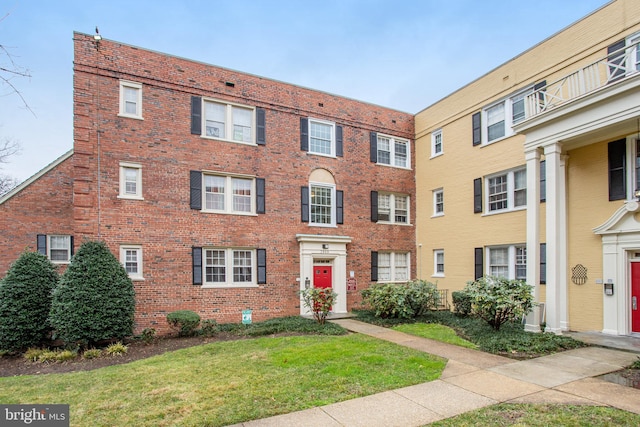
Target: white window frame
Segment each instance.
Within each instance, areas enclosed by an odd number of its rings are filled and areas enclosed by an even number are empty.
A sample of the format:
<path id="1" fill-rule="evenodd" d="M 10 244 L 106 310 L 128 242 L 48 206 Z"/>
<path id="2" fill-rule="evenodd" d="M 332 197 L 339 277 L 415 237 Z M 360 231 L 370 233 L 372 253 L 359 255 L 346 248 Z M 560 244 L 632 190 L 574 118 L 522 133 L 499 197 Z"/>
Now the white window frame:
<path id="1" fill-rule="evenodd" d="M 515 93 L 506 98 L 487 106 L 482 111 L 482 127 L 481 131 L 482 139 L 482 145 L 488 145 L 497 142 L 514 135 L 513 126 L 523 120 L 527 117 L 527 102 L 525 102 L 525 97 L 533 92 L 533 86 L 530 86 Z M 489 127 L 489 111 L 501 105 L 503 106 L 504 136 L 497 137 L 490 141 L 488 129 Z M 521 101 L 524 103 L 524 116 L 518 120 L 514 121 L 513 112 L 513 108 L 514 104 Z"/>
<path id="2" fill-rule="evenodd" d="M 377 164 L 387 166 L 404 169 L 411 169 L 411 145 L 410 140 L 402 138 L 395 137 L 390 135 L 382 134 L 377 134 L 376 149 L 377 151 L 376 156 L 377 160 Z M 380 141 L 381 137 L 389 140 L 389 163 L 384 163 L 380 161 L 379 149 Z M 396 144 L 404 144 L 406 147 L 406 160 L 405 165 L 396 165 Z"/>
<path id="3" fill-rule="evenodd" d="M 257 251 L 255 248 L 237 247 L 205 247 L 202 253 L 203 258 L 202 265 L 203 288 L 238 287 L 257 287 Z M 225 281 L 221 282 L 207 281 L 207 268 L 213 266 L 208 264 L 207 255 L 208 251 L 222 251 L 225 255 Z M 234 252 L 249 252 L 251 255 L 251 282 L 234 282 Z"/>
<path id="4" fill-rule="evenodd" d="M 205 212 L 220 214 L 243 215 L 256 215 L 256 178 L 251 176 L 232 174 L 224 174 L 213 172 L 202 172 L 202 211 Z M 224 179 L 224 209 L 207 208 L 207 177 L 218 177 Z M 250 207 L 250 211 L 234 210 L 234 200 L 236 196 L 233 191 L 233 186 L 234 180 L 242 180 L 251 182 L 249 201 Z M 237 196 L 240 197 L 247 197 L 245 196 Z"/>
<path id="5" fill-rule="evenodd" d="M 631 70 L 631 72 L 636 72 L 640 71 L 640 32 L 638 32 L 626 38 L 626 44 L 627 48 L 631 50 L 630 54 L 628 56 L 627 70 Z"/>
<path id="6" fill-rule="evenodd" d="M 122 264 L 126 272 L 128 262 L 127 257 L 127 251 L 135 252 L 136 256 L 136 259 L 135 263 L 137 267 L 137 272 L 127 272 L 128 276 L 134 281 L 139 280 L 144 280 L 143 273 L 143 251 L 141 245 L 120 245 L 120 263 Z"/>
<path id="7" fill-rule="evenodd" d="M 380 201 L 382 197 L 389 197 L 389 220 L 383 220 L 379 219 L 378 223 L 392 224 L 403 225 L 411 225 L 410 210 L 410 196 L 405 194 L 392 193 L 386 192 L 378 192 L 378 218 L 380 218 L 380 211 L 381 205 Z M 400 198 L 404 198 L 406 202 L 406 221 L 397 221 L 397 210 L 396 199 Z"/>
<path id="8" fill-rule="evenodd" d="M 432 277 L 445 277 L 445 267 L 444 250 L 442 249 L 436 249 L 438 250 L 434 250 L 434 271 Z M 442 265 L 442 271 L 439 271 L 439 265 Z M 438 262 L 440 257 L 442 258 L 442 262 Z"/>
<path id="9" fill-rule="evenodd" d="M 433 213 L 432 217 L 435 217 L 444 216 L 444 192 L 443 188 L 438 188 L 440 189 L 433 190 Z M 441 196 L 441 201 L 438 201 L 438 196 Z M 441 205 L 441 209 L 439 209 L 440 204 Z"/>
<path id="10" fill-rule="evenodd" d="M 124 80 L 120 80 L 119 98 L 119 116 L 124 117 L 138 119 L 143 120 L 142 109 L 142 93 L 143 85 L 140 83 L 129 81 Z M 126 101 L 125 96 L 126 89 L 131 89 L 136 90 L 137 97 L 136 101 L 136 113 L 128 113 L 126 110 L 127 99 Z"/>
<path id="11" fill-rule="evenodd" d="M 136 163 L 120 162 L 119 167 L 119 193 L 118 198 L 126 199 L 143 200 L 142 191 L 142 165 Z M 136 178 L 135 182 L 136 188 L 136 193 L 127 193 L 127 180 L 126 174 L 127 170 L 136 170 Z"/>
<path id="12" fill-rule="evenodd" d="M 410 252 L 394 252 L 382 251 L 378 253 L 378 282 L 383 283 L 406 282 L 410 280 L 411 268 Z M 386 268 L 389 268 L 389 279 L 380 278 L 382 270 Z M 381 255 L 389 255 L 389 266 L 383 265 Z M 401 258 L 397 255 L 404 255 L 406 260 L 406 265 L 401 267 L 398 263 Z M 403 269 L 405 273 L 403 277 L 401 276 Z"/>
<path id="13" fill-rule="evenodd" d="M 47 235 L 47 256 L 52 263 L 57 264 L 68 264 L 71 259 L 71 235 Z M 67 250 L 67 255 L 66 259 L 62 260 L 54 260 L 52 257 L 52 250 Z M 54 248 L 52 244 L 52 240 L 57 239 L 61 238 L 65 239 L 65 248 Z"/>
<path id="14" fill-rule="evenodd" d="M 440 156 L 444 154 L 443 147 L 443 133 L 441 129 L 434 131 L 431 135 L 431 158 Z"/>
<path id="15" fill-rule="evenodd" d="M 202 132 L 201 136 L 204 138 L 219 140 L 240 144 L 252 145 L 256 145 L 256 108 L 251 106 L 234 103 L 211 98 L 202 98 Z M 215 136 L 207 131 L 207 104 L 215 104 L 224 107 L 224 137 Z M 248 141 L 236 139 L 234 138 L 235 132 L 235 125 L 233 119 L 233 114 L 234 108 L 244 109 L 249 111 L 251 115 L 251 129 Z"/>
<path id="16" fill-rule="evenodd" d="M 520 260 L 524 259 L 524 263 L 519 263 L 519 265 L 524 265 L 525 276 L 518 279 L 526 280 L 526 263 L 527 259 L 526 254 L 526 244 L 522 243 L 522 244 L 490 246 L 486 247 L 486 256 L 485 271 L 487 275 L 492 275 L 492 267 L 491 252 L 498 250 L 502 251 L 506 250 L 507 256 L 506 262 L 507 274 L 504 278 L 510 280 L 514 280 L 519 277 L 516 277 L 518 258 L 518 250 L 522 251 L 524 258 L 519 258 Z"/>
<path id="17" fill-rule="evenodd" d="M 525 184 L 525 188 L 515 188 L 515 174 L 522 172 L 526 173 L 526 168 L 522 167 L 517 168 L 486 176 L 484 180 L 484 203 L 487 210 L 484 215 L 488 215 L 500 213 L 516 211 L 526 209 L 526 174 L 524 179 Z M 508 205 L 504 208 L 491 210 L 491 198 L 492 194 L 490 194 L 491 182 L 493 179 L 506 176 L 506 190 L 507 196 L 506 201 Z M 525 191 L 524 203 L 521 205 L 515 206 L 517 191 Z"/>
<path id="18" fill-rule="evenodd" d="M 308 118 L 308 153 L 321 156 L 332 157 L 336 157 L 336 138 L 335 134 L 336 130 L 336 126 L 334 122 L 326 121 L 312 118 Z M 330 128 L 329 135 L 330 152 L 326 153 L 319 151 L 315 151 L 311 148 L 313 147 L 312 140 L 312 129 L 314 125 L 327 126 Z"/>
<path id="19" fill-rule="evenodd" d="M 336 220 L 336 186 L 333 184 L 322 183 L 316 182 L 309 182 L 309 225 L 316 227 L 337 227 Z M 313 208 L 313 188 L 324 188 L 330 190 L 331 203 L 330 210 L 331 219 L 330 223 L 323 223 L 313 222 L 314 216 L 312 212 Z"/>

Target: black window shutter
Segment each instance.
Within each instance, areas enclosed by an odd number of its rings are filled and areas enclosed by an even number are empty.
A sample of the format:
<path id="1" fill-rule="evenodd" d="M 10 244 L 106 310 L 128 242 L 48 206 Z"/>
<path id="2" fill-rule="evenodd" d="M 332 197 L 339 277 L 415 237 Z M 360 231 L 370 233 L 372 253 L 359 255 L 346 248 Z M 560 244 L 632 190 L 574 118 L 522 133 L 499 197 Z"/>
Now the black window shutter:
<path id="1" fill-rule="evenodd" d="M 337 190 L 336 193 L 336 223 L 339 224 L 343 224 L 344 222 L 344 195 L 342 190 Z"/>
<path id="2" fill-rule="evenodd" d="M 626 195 L 626 139 L 622 139 L 611 142 L 608 145 L 609 186 L 609 201 L 625 199 Z"/>
<path id="3" fill-rule="evenodd" d="M 265 207 L 265 178 L 256 178 L 256 213 L 260 214 L 264 214 L 266 212 Z"/>
<path id="4" fill-rule="evenodd" d="M 540 284 L 546 284 L 546 243 L 541 243 L 540 246 Z"/>
<path id="5" fill-rule="evenodd" d="M 371 281 L 376 282 L 378 281 L 378 252 L 376 251 L 372 251 L 371 254 Z"/>
<path id="6" fill-rule="evenodd" d="M 624 64 L 625 51 L 623 50 L 626 45 L 625 39 L 623 39 L 611 45 L 607 48 L 609 68 L 609 81 L 614 81 L 624 77 L 625 73 Z"/>
<path id="7" fill-rule="evenodd" d="M 336 156 L 341 157 L 343 157 L 343 130 L 342 126 L 338 125 L 337 124 L 335 129 L 336 147 Z"/>
<path id="8" fill-rule="evenodd" d="M 301 187 L 301 221 L 304 222 L 309 222 L 309 187 L 305 186 Z"/>
<path id="9" fill-rule="evenodd" d="M 475 248 L 474 251 L 474 274 L 475 280 L 479 279 L 479 278 L 483 277 L 484 268 L 483 257 L 484 249 L 482 248 Z"/>
<path id="10" fill-rule="evenodd" d="M 546 163 L 544 160 L 540 162 L 540 202 L 546 202 Z"/>
<path id="11" fill-rule="evenodd" d="M 301 150 L 304 151 L 308 151 L 309 149 L 308 126 L 308 119 L 306 118 L 300 118 L 300 142 Z"/>
<path id="12" fill-rule="evenodd" d="M 371 132 L 370 135 L 370 161 L 376 163 L 377 163 L 377 133 L 375 132 Z"/>
<path id="13" fill-rule="evenodd" d="M 265 110 L 261 108 L 256 108 L 256 143 L 259 145 L 266 145 L 266 123 Z"/>
<path id="14" fill-rule="evenodd" d="M 373 222 L 377 222 L 378 220 L 378 192 L 376 191 L 371 191 L 371 221 Z"/>
<path id="15" fill-rule="evenodd" d="M 260 284 L 267 284 L 266 277 L 266 266 L 267 268 L 266 259 L 266 249 L 257 249 L 257 274 L 258 272 L 257 283 Z"/>
<path id="16" fill-rule="evenodd" d="M 200 135 L 202 134 L 202 102 L 201 97 L 193 96 L 191 98 L 191 134 Z"/>
<path id="17" fill-rule="evenodd" d="M 483 207 L 482 198 L 482 178 L 476 178 L 473 182 L 473 187 L 474 195 L 473 199 L 474 205 L 474 213 L 482 213 L 482 205 Z"/>
<path id="18" fill-rule="evenodd" d="M 192 247 L 192 265 L 193 281 L 193 285 L 202 285 L 203 281 L 202 280 L 202 247 Z"/>
<path id="19" fill-rule="evenodd" d="M 70 236 L 70 256 L 73 256 L 74 254 L 74 237 L 72 236 Z"/>
<path id="20" fill-rule="evenodd" d="M 195 209 L 199 210 L 202 209 L 202 173 L 199 171 L 190 171 L 190 205 L 191 209 Z"/>
<path id="21" fill-rule="evenodd" d="M 480 145 L 482 141 L 481 138 L 481 112 L 478 112 L 472 115 L 472 117 L 473 140 L 473 146 L 475 146 Z"/>
<path id="22" fill-rule="evenodd" d="M 41 254 L 46 256 L 47 254 L 47 239 L 46 235 L 41 234 L 37 234 L 37 251 Z"/>

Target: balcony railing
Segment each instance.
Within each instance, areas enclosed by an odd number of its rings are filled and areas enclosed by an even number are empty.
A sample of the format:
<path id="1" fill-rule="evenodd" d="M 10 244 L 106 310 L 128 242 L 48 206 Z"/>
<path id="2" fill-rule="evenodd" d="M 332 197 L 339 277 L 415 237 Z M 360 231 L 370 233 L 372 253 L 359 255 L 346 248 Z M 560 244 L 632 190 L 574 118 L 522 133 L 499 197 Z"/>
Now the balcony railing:
<path id="1" fill-rule="evenodd" d="M 527 119 L 538 115 L 606 86 L 640 73 L 640 52 L 639 47 L 640 41 L 610 53 L 605 57 L 539 89 L 526 96 L 525 101 L 525 113 Z"/>

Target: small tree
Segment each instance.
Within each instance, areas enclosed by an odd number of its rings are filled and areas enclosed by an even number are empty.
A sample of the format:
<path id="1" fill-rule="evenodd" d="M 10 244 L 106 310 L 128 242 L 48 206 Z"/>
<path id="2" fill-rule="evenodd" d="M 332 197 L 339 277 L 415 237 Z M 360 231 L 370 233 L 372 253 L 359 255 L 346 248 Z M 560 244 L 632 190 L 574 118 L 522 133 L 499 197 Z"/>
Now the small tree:
<path id="1" fill-rule="evenodd" d="M 11 351 L 19 351 L 38 344 L 45 339 L 50 331 L 48 319 L 52 298 L 52 292 L 56 285 L 59 278 L 56 267 L 43 255 L 36 252 L 23 252 L 20 256 L 11 266 L 5 278 L 0 281 L 0 349 Z"/>
<path id="2" fill-rule="evenodd" d="M 472 313 L 483 319 L 496 330 L 500 329 L 501 325 L 508 321 L 518 319 L 532 311 L 535 304 L 532 292 L 532 287 L 521 280 L 510 280 L 498 277 L 489 276 L 485 276 L 473 282 L 469 282 L 463 291 L 470 296 L 472 303 Z"/>
<path id="3" fill-rule="evenodd" d="M 332 288 L 311 288 L 300 291 L 304 304 L 313 314 L 314 319 L 320 324 L 324 324 L 328 315 L 336 301 L 337 295 Z"/>
<path id="4" fill-rule="evenodd" d="M 132 334 L 135 299 L 133 285 L 125 270 L 103 242 L 87 241 L 82 244 L 61 277 L 60 283 L 54 291 L 50 319 L 58 337 L 68 344 L 76 344 L 84 346 L 103 340 L 112 339 L 122 339 Z"/>

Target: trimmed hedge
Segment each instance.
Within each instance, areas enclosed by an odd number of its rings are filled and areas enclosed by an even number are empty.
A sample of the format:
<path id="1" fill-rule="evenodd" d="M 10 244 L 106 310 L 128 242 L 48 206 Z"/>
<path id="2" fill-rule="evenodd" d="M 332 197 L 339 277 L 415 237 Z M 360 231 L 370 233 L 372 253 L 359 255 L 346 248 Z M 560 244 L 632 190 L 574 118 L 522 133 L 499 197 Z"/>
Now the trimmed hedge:
<path id="1" fill-rule="evenodd" d="M 189 336 L 194 335 L 201 321 L 201 317 L 193 311 L 189 310 L 181 310 L 172 312 L 167 315 L 167 321 L 172 329 L 176 330 L 179 336 Z"/>
<path id="2" fill-rule="evenodd" d="M 59 285 L 54 291 L 50 317 L 51 323 L 55 330 L 56 337 L 62 339 L 67 345 L 71 344 L 85 347 L 103 340 L 121 340 L 128 336 L 132 335 L 135 300 L 133 285 L 125 270 L 108 248 L 104 242 L 86 241 L 79 248 L 68 267 L 61 277 Z"/>
<path id="3" fill-rule="evenodd" d="M 48 320 L 52 299 L 52 292 L 60 279 L 55 265 L 50 262 L 46 256 L 36 252 L 23 252 L 20 256 L 11 266 L 5 277 L 0 282 L 0 349 L 10 351 L 19 351 L 40 344 L 47 336 L 51 329 Z"/>

